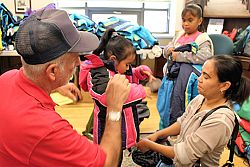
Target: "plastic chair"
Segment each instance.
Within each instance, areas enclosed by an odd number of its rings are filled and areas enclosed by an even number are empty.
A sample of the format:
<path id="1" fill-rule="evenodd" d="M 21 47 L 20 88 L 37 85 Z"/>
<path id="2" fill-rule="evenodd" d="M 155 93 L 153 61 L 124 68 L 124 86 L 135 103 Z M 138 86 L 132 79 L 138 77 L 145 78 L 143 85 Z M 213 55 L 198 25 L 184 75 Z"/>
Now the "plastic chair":
<path id="1" fill-rule="evenodd" d="M 229 55 L 233 55 L 233 41 L 227 36 L 223 34 L 210 34 L 209 36 L 211 39 L 213 43 L 214 49 L 214 55 L 225 54 Z"/>

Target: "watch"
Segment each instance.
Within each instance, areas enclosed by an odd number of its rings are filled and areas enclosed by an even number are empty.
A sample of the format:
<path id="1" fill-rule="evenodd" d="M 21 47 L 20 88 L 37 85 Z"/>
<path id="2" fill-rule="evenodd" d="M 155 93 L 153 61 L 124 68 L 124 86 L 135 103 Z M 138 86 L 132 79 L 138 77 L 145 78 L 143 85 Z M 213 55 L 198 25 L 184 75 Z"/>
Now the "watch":
<path id="1" fill-rule="evenodd" d="M 121 118 L 121 112 L 110 111 L 109 113 L 108 111 L 108 120 L 112 121 L 116 121 L 116 122 L 120 120 Z"/>

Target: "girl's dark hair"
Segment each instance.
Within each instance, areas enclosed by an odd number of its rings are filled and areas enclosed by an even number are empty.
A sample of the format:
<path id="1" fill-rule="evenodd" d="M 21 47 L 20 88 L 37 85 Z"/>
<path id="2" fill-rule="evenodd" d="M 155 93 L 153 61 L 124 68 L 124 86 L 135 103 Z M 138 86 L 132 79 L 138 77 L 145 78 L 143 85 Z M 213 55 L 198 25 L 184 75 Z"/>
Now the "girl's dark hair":
<path id="1" fill-rule="evenodd" d="M 182 12 L 181 16 L 184 17 L 189 11 L 194 17 L 203 18 L 203 9 L 201 5 L 197 4 L 190 4 L 186 5 Z M 201 24 L 198 28 L 199 31 L 204 32 L 204 28 L 202 22 Z"/>
<path id="2" fill-rule="evenodd" d="M 237 102 L 241 104 L 249 97 L 250 93 L 250 84 L 249 79 L 241 75 L 243 71 L 241 62 L 232 56 L 228 55 L 218 55 L 210 58 L 208 59 L 215 61 L 215 69 L 217 73 L 218 78 L 220 82 L 224 82 L 228 81 L 231 82 L 231 86 L 229 88 L 225 93 L 225 97 L 229 100 Z"/>
<path id="3" fill-rule="evenodd" d="M 116 31 L 112 28 L 108 28 L 105 32 L 101 39 L 101 41 L 97 49 L 93 51 L 94 54 L 99 55 L 103 52 L 104 56 L 104 59 L 109 59 L 110 55 L 115 55 L 117 59 L 119 62 L 127 58 L 128 55 L 135 54 L 135 50 L 132 43 L 130 41 L 123 37 L 115 33 Z"/>

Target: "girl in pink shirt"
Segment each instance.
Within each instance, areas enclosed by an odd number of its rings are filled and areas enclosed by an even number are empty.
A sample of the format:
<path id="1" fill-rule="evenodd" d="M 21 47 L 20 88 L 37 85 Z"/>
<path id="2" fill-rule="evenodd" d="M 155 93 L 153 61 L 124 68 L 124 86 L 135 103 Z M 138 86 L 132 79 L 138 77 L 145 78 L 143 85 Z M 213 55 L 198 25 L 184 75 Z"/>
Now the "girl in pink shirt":
<path id="1" fill-rule="evenodd" d="M 182 71 L 179 69 L 183 68 L 181 64 L 189 64 L 200 71 L 202 65 L 209 57 L 213 56 L 213 46 L 212 42 L 207 33 L 201 33 L 201 25 L 203 20 L 202 15 L 202 8 L 195 4 L 190 4 L 185 7 L 182 12 L 182 26 L 183 30 L 176 34 L 172 41 L 165 47 L 164 52 L 164 57 L 173 62 L 178 62 L 177 71 Z M 180 114 L 185 111 L 185 105 L 187 105 L 190 100 L 197 95 L 197 91 L 187 91 L 187 89 L 189 82 L 180 77 L 173 78 L 169 77 L 170 68 L 175 69 L 168 65 L 169 61 L 167 61 L 163 68 L 164 77 L 162 81 L 162 84 L 158 92 L 158 97 L 157 106 L 160 116 L 160 129 L 164 128 L 176 121 L 177 116 L 175 115 L 181 116 Z M 186 44 L 190 44 L 195 46 L 195 51 L 191 50 L 179 51 L 175 51 L 175 49 Z M 184 91 L 177 94 L 174 90 L 176 85 L 181 85 Z M 197 80 L 198 76 L 195 76 L 193 80 Z M 178 98 L 173 100 L 173 97 L 173 96 Z M 179 92 L 183 90 L 178 88 Z M 181 106 L 179 108 L 174 106 Z M 174 101 L 175 104 L 171 103 Z M 197 86 L 197 81 L 193 81 L 196 82 Z"/>

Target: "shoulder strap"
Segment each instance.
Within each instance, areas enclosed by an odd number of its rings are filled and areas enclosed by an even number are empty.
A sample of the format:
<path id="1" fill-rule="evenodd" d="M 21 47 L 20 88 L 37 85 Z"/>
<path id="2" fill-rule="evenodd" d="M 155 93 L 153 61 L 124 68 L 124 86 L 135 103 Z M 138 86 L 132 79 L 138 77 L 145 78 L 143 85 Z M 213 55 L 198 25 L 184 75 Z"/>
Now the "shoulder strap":
<path id="1" fill-rule="evenodd" d="M 234 166 L 233 159 L 234 154 L 234 150 L 236 143 L 235 141 L 238 133 L 239 127 L 239 123 L 235 114 L 235 125 L 232 133 L 231 144 L 230 148 L 229 159 L 227 161 L 222 167 L 227 167 L 225 166 L 232 167 Z M 219 106 L 213 109 L 206 113 L 206 114 L 201 121 L 200 126 L 201 124 L 208 116 L 212 114 L 212 113 L 220 108 L 229 108 L 228 106 L 224 105 L 223 106 Z"/>
<path id="2" fill-rule="evenodd" d="M 227 163 L 223 165 L 223 167 L 227 166 L 231 167 L 230 165 L 231 164 L 234 164 L 233 163 L 233 159 L 234 151 L 235 141 L 238 131 L 237 132 L 235 138 L 234 137 L 234 133 L 236 132 L 234 132 L 236 128 L 236 123 L 235 126 L 233 130 L 232 145 L 232 147 L 231 146 L 230 150 L 229 160 L 226 162 Z M 204 117 L 202 119 L 200 123 L 200 127 L 202 123 L 209 115 L 210 115 L 217 110 L 221 108 L 226 108 L 231 109 L 228 106 L 224 105 L 223 106 L 219 106 L 210 110 L 210 111 L 206 113 Z M 195 164 L 200 164 L 200 159 L 198 159 Z M 235 117 L 235 124 L 237 120 L 238 123 L 236 116 Z M 228 164 L 229 162 L 230 164 L 229 165 Z M 233 148 L 232 150 L 231 148 Z"/>
<path id="3" fill-rule="evenodd" d="M 234 165 L 233 161 L 234 151 L 236 143 L 235 140 L 236 140 L 239 129 L 239 123 L 235 114 L 235 124 L 232 134 L 231 141 L 231 145 L 229 146 L 230 148 L 229 159 L 227 161 L 222 167 L 227 167 L 225 166 L 231 167 L 235 166 Z"/>
<path id="4" fill-rule="evenodd" d="M 221 105 L 223 106 L 219 106 L 217 107 L 212 109 L 208 112 L 206 114 L 202 119 L 200 123 L 200 126 L 204 120 L 215 111 L 221 108 L 228 108 L 229 110 L 229 107 L 225 105 Z"/>

